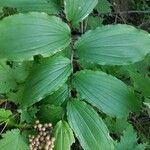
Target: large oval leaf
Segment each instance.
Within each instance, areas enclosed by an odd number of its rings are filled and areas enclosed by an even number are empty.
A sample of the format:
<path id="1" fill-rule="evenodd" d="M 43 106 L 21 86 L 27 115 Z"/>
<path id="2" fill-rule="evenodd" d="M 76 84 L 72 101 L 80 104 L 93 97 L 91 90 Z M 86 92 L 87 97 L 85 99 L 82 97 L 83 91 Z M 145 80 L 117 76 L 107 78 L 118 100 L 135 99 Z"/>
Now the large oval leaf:
<path id="1" fill-rule="evenodd" d="M 69 102 L 68 103 L 67 108 L 68 120 L 70 125 L 74 131 L 80 143 L 84 150 L 92 150 L 90 149 L 97 150 L 113 150 L 113 148 L 112 139 L 110 138 L 108 130 L 106 126 L 102 120 L 94 110 L 90 106 L 85 103 L 75 99 Z"/>
<path id="2" fill-rule="evenodd" d="M 65 5 L 65 13 L 68 20 L 69 21 L 74 25 L 75 25 L 80 21 L 81 21 L 87 17 L 92 11 L 97 4 L 98 2 L 98 0 L 66 0 L 64 1 Z"/>
<path id="3" fill-rule="evenodd" d="M 56 142 L 55 140 L 55 145 L 54 150 L 69 150 L 72 148 L 70 148 L 71 146 L 75 141 L 72 129 L 70 127 L 67 122 L 63 121 L 59 121 L 56 126 L 54 130 L 56 131 L 54 131 Z"/>
<path id="4" fill-rule="evenodd" d="M 147 54 L 150 52 L 150 35 L 146 32 L 137 29 L 131 26 L 127 25 L 107 25 L 109 26 L 105 26 L 97 28 L 96 30 L 90 31 L 86 33 L 77 41 L 76 46 L 75 46 L 78 57 L 83 60 L 89 62 L 104 65 L 123 65 L 128 64 L 142 60 L 145 56 Z"/>
<path id="5" fill-rule="evenodd" d="M 65 83 L 68 77 L 71 73 L 71 69 L 70 60 L 61 56 L 56 56 L 51 58 L 48 58 L 44 59 L 41 63 L 34 66 L 32 71 L 31 73 L 26 81 L 24 95 L 23 93 L 23 98 L 22 105 L 24 106 L 28 106 L 33 104 L 39 101 L 46 96 L 51 94 L 54 92 Z"/>
<path id="6" fill-rule="evenodd" d="M 120 118 L 125 117 L 127 116 L 130 111 L 136 111 L 138 108 L 138 104 L 136 100 L 132 91 L 120 80 L 110 75 L 108 75 L 103 72 L 97 71 L 93 71 L 88 70 L 84 71 L 77 72 L 73 80 L 73 84 L 80 96 L 88 102 L 95 106 L 100 110 L 111 116 Z"/>
<path id="7" fill-rule="evenodd" d="M 48 16 L 47 14 L 43 13 L 31 13 L 27 14 L 19 14 L 11 16 L 8 17 L 3 19 L 0 23 L 0 58 L 7 58 L 15 60 L 29 60 L 33 59 L 33 56 L 36 55 L 40 54 L 44 56 L 45 57 L 53 54 L 61 50 L 67 46 L 69 44 L 70 40 L 70 31 L 69 27 L 58 18 L 54 16 Z"/>
<path id="8" fill-rule="evenodd" d="M 57 14 L 59 11 L 59 6 L 51 0 L 49 0 L 49 2 L 46 0 L 0 0 L 0 6 L 2 7 L 6 7 L 17 8 L 17 11 L 22 12 L 28 12 L 33 11 L 44 12 L 52 14 Z"/>

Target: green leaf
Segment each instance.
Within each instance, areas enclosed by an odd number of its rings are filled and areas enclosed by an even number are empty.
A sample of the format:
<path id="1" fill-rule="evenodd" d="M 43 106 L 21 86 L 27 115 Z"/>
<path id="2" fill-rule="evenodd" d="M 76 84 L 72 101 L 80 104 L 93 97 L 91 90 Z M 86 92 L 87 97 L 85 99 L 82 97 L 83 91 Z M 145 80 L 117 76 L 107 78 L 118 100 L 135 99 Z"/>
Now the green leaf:
<path id="1" fill-rule="evenodd" d="M 95 9 L 100 13 L 106 14 L 104 13 L 110 13 L 111 11 L 111 4 L 107 1 L 109 0 L 99 0 L 97 5 Z"/>
<path id="2" fill-rule="evenodd" d="M 54 146 L 55 144 L 54 150 L 70 150 L 71 148 L 70 149 L 71 145 L 75 142 L 74 136 L 72 130 L 68 124 L 67 122 L 63 121 L 59 121 L 55 127 L 54 131 L 55 137 L 56 141 L 55 139 L 55 143 Z"/>
<path id="3" fill-rule="evenodd" d="M 91 29 L 95 29 L 100 26 L 102 26 L 103 18 L 102 18 L 98 16 L 97 17 L 89 16 L 88 19 L 88 27 Z"/>
<path id="4" fill-rule="evenodd" d="M 80 143 L 84 150 L 92 150 L 90 149 L 97 150 L 113 150 L 113 142 L 109 134 L 108 130 L 106 126 L 102 120 L 99 116 L 92 108 L 92 107 L 83 102 L 76 99 L 72 100 L 73 101 L 68 102 L 67 109 L 68 120 L 70 125 L 74 131 Z"/>
<path id="5" fill-rule="evenodd" d="M 69 21 L 73 24 L 71 25 L 76 25 L 81 21 L 85 19 L 92 11 L 98 2 L 98 0 L 66 0 L 64 1 L 65 5 L 65 13 L 68 21 Z"/>
<path id="6" fill-rule="evenodd" d="M 122 70 L 124 74 L 131 74 L 131 72 L 137 72 L 144 76 L 148 76 L 150 72 L 149 68 L 148 70 L 149 66 L 150 58 L 150 52 L 144 59 L 143 61 L 137 62 L 133 64 L 125 66 L 122 66 L 121 68 L 121 72 Z"/>
<path id="7" fill-rule="evenodd" d="M 150 95 L 150 78 L 148 77 L 149 73 L 149 70 L 148 70 L 150 59 L 146 60 L 142 61 L 144 62 L 139 62 L 135 64 L 121 67 L 120 72 L 122 73 L 129 78 L 130 78 L 131 82 L 133 85 L 135 90 L 141 93 L 142 96 L 149 97 Z"/>
<path id="8" fill-rule="evenodd" d="M 8 110 L 1 108 L 0 111 L 0 122 L 6 121 L 11 115 L 12 117 L 12 112 L 9 110 Z"/>
<path id="9" fill-rule="evenodd" d="M 138 144 L 137 141 L 138 141 L 136 133 L 133 129 L 132 126 L 130 126 L 123 132 L 123 136 L 121 138 L 120 142 L 117 143 L 116 141 L 115 148 L 117 150 L 122 150 L 122 148 L 125 150 L 145 150 L 146 147 L 145 146 L 147 145 L 143 144 Z"/>
<path id="10" fill-rule="evenodd" d="M 148 113 L 150 117 L 150 102 L 146 103 L 148 102 L 143 103 L 148 107 Z"/>
<path id="11" fill-rule="evenodd" d="M 150 34 L 141 30 L 140 30 L 128 25 L 107 25 L 109 26 L 104 26 L 100 27 L 95 30 L 90 31 L 86 33 L 76 42 L 75 46 L 76 52 L 79 58 L 84 61 L 102 65 L 124 65 L 133 63 L 142 60 L 150 51 Z"/>
<path id="12" fill-rule="evenodd" d="M 138 103 L 132 91 L 128 88 L 126 84 L 125 84 L 120 80 L 112 76 L 100 71 L 96 71 L 84 70 L 79 72 L 75 75 L 73 80 L 73 84 L 77 91 L 79 95 L 83 99 L 95 106 L 105 113 L 111 116 L 120 118 L 127 117 L 127 116 L 130 111 L 134 111 L 138 110 Z"/>
<path id="13" fill-rule="evenodd" d="M 63 108 L 59 106 L 49 105 L 43 105 L 39 107 L 39 112 L 37 113 L 37 117 L 40 121 L 45 122 L 50 122 L 55 123 L 59 121 L 60 120 L 61 120 L 63 113 Z"/>
<path id="14" fill-rule="evenodd" d="M 1 7 L 5 7 L 18 8 L 16 9 L 20 12 L 24 12 L 23 13 L 32 11 L 33 13 L 33 11 L 38 12 L 44 12 L 52 14 L 57 14 L 59 11 L 59 6 L 55 3 L 53 2 L 55 1 L 49 1 L 49 2 L 46 0 L 31 0 L 33 1 L 29 0 L 2 0 L 0 1 L 0 5 Z"/>
<path id="15" fill-rule="evenodd" d="M 20 83 L 24 81 L 27 77 L 29 73 L 28 67 L 28 63 L 13 63 L 11 68 L 10 65 L 8 65 L 6 60 L 0 60 L 0 93 L 6 93 L 10 91 L 10 90 L 14 90 L 16 87 L 18 82 L 19 83 Z"/>
<path id="16" fill-rule="evenodd" d="M 123 131 L 130 125 L 127 121 L 127 119 L 121 119 L 113 118 L 109 116 L 107 116 L 104 121 L 108 128 L 111 133 L 116 134 L 119 136 L 121 134 L 122 134 Z"/>
<path id="17" fill-rule="evenodd" d="M 35 107 L 29 107 L 31 108 L 21 109 L 17 111 L 20 113 L 20 122 L 22 122 L 26 121 L 28 123 L 34 123 L 36 119 L 36 114 L 38 111 L 39 110 Z"/>
<path id="18" fill-rule="evenodd" d="M 14 76 L 17 83 L 23 83 L 26 79 L 28 76 L 32 66 L 33 65 L 32 62 L 13 62 L 11 69 L 11 71 L 13 75 Z"/>
<path id="19" fill-rule="evenodd" d="M 150 103 L 144 103 L 149 109 L 150 109 Z"/>
<path id="20" fill-rule="evenodd" d="M 28 150 L 28 146 L 25 139 L 24 138 L 21 134 L 19 130 L 17 129 L 13 129 L 15 130 L 8 131 L 4 134 L 2 134 L 3 139 L 1 140 L 0 141 L 0 150 Z"/>
<path id="21" fill-rule="evenodd" d="M 18 85 L 14 91 L 10 91 L 10 92 L 6 94 L 7 100 L 12 102 L 16 104 L 17 105 L 18 104 L 22 104 L 23 95 L 24 91 L 24 85 Z"/>
<path id="22" fill-rule="evenodd" d="M 150 97 L 146 98 L 148 97 L 144 97 L 144 102 L 143 102 L 147 107 L 148 109 L 147 110 L 150 117 Z"/>
<path id="23" fill-rule="evenodd" d="M 0 13 L 3 13 L 3 9 L 0 5 Z"/>
<path id="24" fill-rule="evenodd" d="M 138 73 L 131 72 L 130 74 L 131 76 L 131 80 L 132 78 L 135 89 L 140 90 L 138 91 L 142 92 L 143 95 L 148 97 L 149 95 L 150 97 L 150 78 L 149 77 L 145 77 L 142 75 Z"/>
<path id="25" fill-rule="evenodd" d="M 16 82 L 12 73 L 10 73 L 11 68 L 7 65 L 6 66 L 6 62 L 5 61 L 1 61 L 0 59 L 0 93 L 6 93 L 10 91 L 10 90 L 15 88 L 16 86 Z"/>
<path id="26" fill-rule="evenodd" d="M 60 106 L 69 96 L 69 89 L 67 84 L 64 84 L 64 85 L 51 95 L 47 96 L 46 98 L 41 101 L 41 104 L 51 104 L 56 106 Z"/>
<path id="27" fill-rule="evenodd" d="M 71 73 L 71 67 L 70 60 L 67 58 L 60 56 L 53 56 L 55 57 L 50 57 L 42 60 L 40 64 L 35 64 L 35 65 L 32 70 L 32 71 L 26 81 L 25 88 L 23 96 L 22 106 L 30 106 L 35 103 L 46 97 L 46 96 L 51 94 L 59 89 L 66 81 Z"/>
<path id="28" fill-rule="evenodd" d="M 66 47 L 67 47 L 70 42 L 70 30 L 67 24 L 64 23 L 60 18 L 53 16 L 48 16 L 47 14 L 43 13 L 31 12 L 33 13 L 23 14 L 19 14 L 11 16 L 8 17 L 3 19 L 0 23 L 0 58 L 8 58 L 16 61 L 17 60 L 32 60 L 34 55 L 42 54 L 45 57 L 52 55 L 57 52 L 62 50 Z"/>

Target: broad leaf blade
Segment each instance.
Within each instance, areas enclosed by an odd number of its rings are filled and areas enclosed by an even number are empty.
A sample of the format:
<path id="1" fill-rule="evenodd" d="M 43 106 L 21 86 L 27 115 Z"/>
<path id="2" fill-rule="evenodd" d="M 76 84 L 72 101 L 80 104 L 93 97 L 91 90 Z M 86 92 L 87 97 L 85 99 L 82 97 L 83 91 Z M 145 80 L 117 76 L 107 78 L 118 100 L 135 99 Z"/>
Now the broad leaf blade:
<path id="1" fill-rule="evenodd" d="M 8 131 L 4 134 L 2 135 L 3 139 L 1 140 L 0 141 L 0 149 L 3 150 L 27 150 L 28 148 L 28 146 L 25 139 L 24 138 L 21 134 L 19 130 L 17 129 L 13 129 L 15 130 Z"/>
<path id="2" fill-rule="evenodd" d="M 100 26 L 102 26 L 103 18 L 98 16 L 94 17 L 93 16 L 89 16 L 87 20 L 88 20 L 87 23 L 88 26 L 86 27 L 89 29 L 95 29 Z"/>
<path id="3" fill-rule="evenodd" d="M 17 84 L 11 71 L 11 69 L 7 64 L 6 66 L 6 61 L 1 60 L 0 63 L 0 93 L 6 93 L 10 91 L 11 89 L 15 89 L 16 85 Z"/>
<path id="4" fill-rule="evenodd" d="M 63 108 L 59 106 L 50 105 L 46 104 L 48 105 L 43 105 L 39 107 L 39 112 L 37 114 L 37 119 L 38 117 L 40 121 L 45 122 L 57 123 L 60 119 L 61 121 L 61 119 L 63 115 Z"/>
<path id="5" fill-rule="evenodd" d="M 150 103 L 144 103 L 149 109 L 150 109 Z"/>
<path id="6" fill-rule="evenodd" d="M 55 1 L 49 1 L 49 2 L 46 0 L 2 0 L 0 1 L 0 5 L 1 7 L 5 7 L 18 8 L 16 9 L 20 12 L 24 12 L 23 13 L 32 11 L 33 13 L 33 11 L 40 12 L 44 12 L 52 14 L 57 14 L 59 11 L 59 6 L 55 3 L 53 2 Z"/>
<path id="7" fill-rule="evenodd" d="M 72 148 L 70 148 L 71 146 L 75 141 L 72 129 L 70 127 L 67 122 L 63 121 L 59 121 L 56 126 L 55 129 L 55 133 L 54 131 L 56 142 L 55 140 L 55 145 L 54 150 L 69 150 Z"/>
<path id="8" fill-rule="evenodd" d="M 113 118 L 109 116 L 107 116 L 104 120 L 104 121 L 108 128 L 110 132 L 111 133 L 116 134 L 114 135 L 120 136 L 125 129 L 130 125 L 127 120 L 127 119 L 122 118 L 124 119 Z"/>
<path id="9" fill-rule="evenodd" d="M 44 56 L 45 57 L 52 55 L 57 52 L 65 48 L 70 42 L 70 30 L 67 24 L 63 23 L 61 19 L 54 16 L 48 16 L 47 14 L 43 13 L 37 13 L 33 12 L 35 13 L 13 15 L 3 19 L 0 23 L 0 58 L 7 58 L 15 60 L 32 60 L 34 55 L 38 55 L 40 54 Z"/>
<path id="10" fill-rule="evenodd" d="M 100 13 L 105 14 L 106 13 L 110 13 L 111 11 L 111 4 L 107 1 L 109 0 L 98 0 L 98 3 L 95 9 Z"/>
<path id="11" fill-rule="evenodd" d="M 64 57 L 60 56 L 56 56 L 48 58 L 42 60 L 41 63 L 34 66 L 32 71 L 27 80 L 26 79 L 25 90 L 23 96 L 22 106 L 29 106 L 37 102 L 46 97 L 46 96 L 51 94 L 60 88 L 66 81 L 71 73 L 71 69 L 70 60 Z"/>
<path id="12" fill-rule="evenodd" d="M 10 110 L 2 109 L 1 107 L 0 112 L 0 122 L 6 121 L 11 115 L 12 117 L 12 112 Z"/>
<path id="13" fill-rule="evenodd" d="M 124 65 L 133 63 L 142 60 L 150 51 L 150 35 L 146 32 L 137 29 L 131 26 L 127 25 L 109 25 L 107 26 L 103 26 L 96 29 L 97 30 L 90 31 L 86 33 L 76 42 L 75 46 L 78 57 L 86 62 L 89 62 L 102 65 Z"/>
<path id="14" fill-rule="evenodd" d="M 102 120 L 94 110 L 90 106 L 83 102 L 75 99 L 69 102 L 68 101 L 67 110 L 68 120 L 70 125 L 74 131 L 83 149 L 88 150 L 92 150 L 90 149 L 97 150 L 113 150 L 113 146 L 112 139 L 110 138 L 108 130 L 106 126 Z"/>
<path id="15" fill-rule="evenodd" d="M 144 96 L 149 97 L 150 95 L 150 78 L 149 77 L 145 77 L 142 75 L 138 73 L 130 72 L 131 78 L 133 80 L 133 84 L 136 90 L 139 90 Z"/>
<path id="16" fill-rule="evenodd" d="M 51 95 L 48 96 L 39 103 L 42 104 L 51 104 L 56 106 L 60 106 L 68 97 L 69 99 L 69 93 L 70 95 L 69 91 L 70 92 L 67 84 L 64 84 L 63 86 Z"/>
<path id="17" fill-rule="evenodd" d="M 36 114 L 38 111 L 39 110 L 35 107 L 30 107 L 28 108 L 18 110 L 19 114 L 20 112 L 20 121 L 21 123 L 25 121 L 28 123 L 34 123 L 36 120 Z"/>
<path id="18" fill-rule="evenodd" d="M 136 111 L 138 108 L 138 104 L 134 95 L 132 91 L 120 80 L 112 76 L 100 71 L 93 71 L 87 70 L 83 71 L 77 72 L 73 80 L 73 84 L 80 96 L 88 102 L 95 106 L 105 113 L 111 116 L 120 118 L 127 117 L 128 113 L 131 111 Z"/>
<path id="19" fill-rule="evenodd" d="M 117 142 L 115 145 L 115 149 L 118 150 L 122 150 L 122 148 L 129 150 L 145 150 L 146 146 L 145 144 L 138 144 L 138 139 L 136 133 L 130 125 L 128 128 L 127 126 L 127 129 L 123 132 L 123 136 L 121 138 L 120 142 Z"/>
<path id="20" fill-rule="evenodd" d="M 8 65 L 6 60 L 0 60 L 0 93 L 6 93 L 10 91 L 10 90 L 14 90 L 16 88 L 17 84 L 17 83 L 21 83 L 24 82 L 24 81 L 27 77 L 29 73 L 29 63 L 15 63 L 15 62 L 11 65 L 13 66 Z"/>
<path id="21" fill-rule="evenodd" d="M 23 85 L 19 85 L 14 89 L 16 90 L 12 90 L 6 94 L 7 100 L 12 102 L 16 104 L 17 105 L 18 104 L 22 104 L 22 101 L 24 89 L 24 83 Z"/>
<path id="22" fill-rule="evenodd" d="M 69 21 L 74 25 L 78 25 L 76 24 L 81 21 L 87 17 L 92 11 L 98 2 L 98 0 L 66 0 L 64 1 L 65 5 L 65 13 L 68 20 Z"/>

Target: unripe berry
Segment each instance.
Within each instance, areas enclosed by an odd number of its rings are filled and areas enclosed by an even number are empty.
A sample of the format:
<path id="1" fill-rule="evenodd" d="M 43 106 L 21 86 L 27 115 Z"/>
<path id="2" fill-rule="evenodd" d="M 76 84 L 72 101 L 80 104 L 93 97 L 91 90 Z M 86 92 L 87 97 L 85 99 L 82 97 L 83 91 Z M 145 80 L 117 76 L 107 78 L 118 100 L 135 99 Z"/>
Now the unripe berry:
<path id="1" fill-rule="evenodd" d="M 51 140 L 53 143 L 55 140 L 54 136 Z"/>
<path id="2" fill-rule="evenodd" d="M 38 127 L 39 129 L 42 128 L 42 124 L 38 124 Z"/>
<path id="3" fill-rule="evenodd" d="M 46 137 L 47 142 L 49 139 L 50 141 L 50 136 L 48 134 Z"/>
<path id="4" fill-rule="evenodd" d="M 52 127 L 52 124 L 50 123 L 47 125 L 50 127 Z"/>
<path id="5" fill-rule="evenodd" d="M 51 141 L 47 141 L 47 145 L 49 145 L 50 146 L 52 142 Z"/>
<path id="6" fill-rule="evenodd" d="M 39 124 L 41 122 L 38 120 L 36 120 L 35 124 Z"/>

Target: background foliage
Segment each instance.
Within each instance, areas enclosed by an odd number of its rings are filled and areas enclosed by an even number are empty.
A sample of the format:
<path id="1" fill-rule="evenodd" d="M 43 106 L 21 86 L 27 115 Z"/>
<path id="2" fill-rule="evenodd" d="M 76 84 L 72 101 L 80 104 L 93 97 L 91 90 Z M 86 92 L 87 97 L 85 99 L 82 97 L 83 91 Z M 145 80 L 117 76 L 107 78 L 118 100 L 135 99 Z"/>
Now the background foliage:
<path id="1" fill-rule="evenodd" d="M 125 0 L 34 0 L 1 0 L 0 3 L 0 133 L 1 137 L 0 142 L 0 150 L 17 150 L 40 149 L 40 145 L 45 150 L 79 150 L 83 149 L 88 150 L 141 150 L 150 149 L 150 64 L 150 5 L 149 0 L 133 0 L 129 1 Z M 41 134 L 44 139 L 44 145 L 42 140 L 38 139 L 37 147 L 33 140 Z M 46 144 L 51 141 L 50 145 Z"/>

